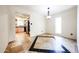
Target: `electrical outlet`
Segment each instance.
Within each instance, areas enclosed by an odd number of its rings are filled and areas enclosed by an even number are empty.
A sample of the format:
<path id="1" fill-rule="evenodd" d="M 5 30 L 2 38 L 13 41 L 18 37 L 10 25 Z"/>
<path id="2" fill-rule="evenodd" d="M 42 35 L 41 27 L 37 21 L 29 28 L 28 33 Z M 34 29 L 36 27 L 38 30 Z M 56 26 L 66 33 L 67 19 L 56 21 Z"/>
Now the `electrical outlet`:
<path id="1" fill-rule="evenodd" d="M 73 34 L 74 33 L 70 33 L 71 37 Z"/>

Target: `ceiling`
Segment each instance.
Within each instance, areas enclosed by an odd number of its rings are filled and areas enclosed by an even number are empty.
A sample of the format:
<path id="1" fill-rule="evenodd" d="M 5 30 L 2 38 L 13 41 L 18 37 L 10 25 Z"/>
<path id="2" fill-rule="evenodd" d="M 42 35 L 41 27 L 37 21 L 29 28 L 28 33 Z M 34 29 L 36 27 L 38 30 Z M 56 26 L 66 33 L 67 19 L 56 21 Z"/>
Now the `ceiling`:
<path id="1" fill-rule="evenodd" d="M 47 15 L 47 10 L 48 12 L 47 8 L 50 7 L 50 15 L 61 12 L 70 8 L 75 7 L 75 5 L 21 5 L 17 7 L 20 7 L 25 8 L 39 13 L 43 15 Z"/>

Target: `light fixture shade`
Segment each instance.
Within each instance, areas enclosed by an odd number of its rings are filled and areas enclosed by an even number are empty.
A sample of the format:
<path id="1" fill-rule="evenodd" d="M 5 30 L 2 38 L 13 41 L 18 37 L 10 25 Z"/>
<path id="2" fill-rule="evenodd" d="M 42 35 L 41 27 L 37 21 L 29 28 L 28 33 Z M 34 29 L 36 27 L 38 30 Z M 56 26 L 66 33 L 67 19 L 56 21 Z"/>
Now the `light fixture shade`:
<path id="1" fill-rule="evenodd" d="M 49 19 L 52 17 L 50 16 L 45 17 L 48 19 Z"/>

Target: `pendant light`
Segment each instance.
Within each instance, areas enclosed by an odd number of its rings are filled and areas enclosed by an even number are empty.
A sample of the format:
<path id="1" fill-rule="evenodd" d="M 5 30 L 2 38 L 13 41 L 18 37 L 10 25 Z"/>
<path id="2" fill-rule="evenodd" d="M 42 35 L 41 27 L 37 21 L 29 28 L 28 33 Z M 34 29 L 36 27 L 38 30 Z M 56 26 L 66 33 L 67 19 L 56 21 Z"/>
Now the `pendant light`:
<path id="1" fill-rule="evenodd" d="M 47 10 L 48 9 L 47 15 L 47 19 L 50 19 L 51 18 L 50 13 L 50 8 L 48 6 Z"/>

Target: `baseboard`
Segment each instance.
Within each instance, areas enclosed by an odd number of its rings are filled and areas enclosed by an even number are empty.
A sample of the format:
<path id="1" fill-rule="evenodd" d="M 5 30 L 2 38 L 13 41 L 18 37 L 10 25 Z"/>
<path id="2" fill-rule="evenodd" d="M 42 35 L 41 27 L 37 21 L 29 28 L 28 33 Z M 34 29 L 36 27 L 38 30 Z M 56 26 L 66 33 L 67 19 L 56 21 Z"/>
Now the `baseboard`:
<path id="1" fill-rule="evenodd" d="M 56 34 L 54 35 L 60 36 L 64 38 L 69 39 L 76 41 L 77 41 L 77 39 L 73 39 L 68 37 L 63 36 L 63 35 Z"/>

